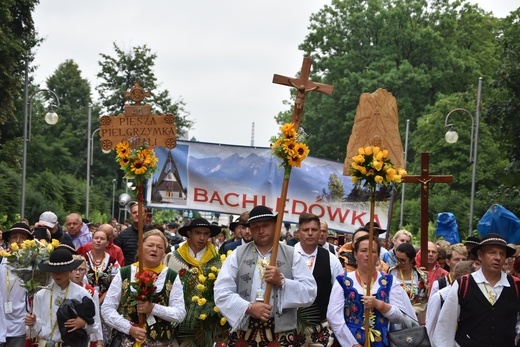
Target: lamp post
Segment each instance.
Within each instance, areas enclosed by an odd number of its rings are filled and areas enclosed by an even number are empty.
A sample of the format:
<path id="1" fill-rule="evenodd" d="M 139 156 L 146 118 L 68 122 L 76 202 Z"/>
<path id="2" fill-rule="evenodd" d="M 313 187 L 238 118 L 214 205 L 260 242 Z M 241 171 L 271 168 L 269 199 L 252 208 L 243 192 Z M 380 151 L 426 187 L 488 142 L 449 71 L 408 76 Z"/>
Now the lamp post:
<path id="1" fill-rule="evenodd" d="M 448 143 L 455 143 L 458 139 L 458 135 L 454 128 L 453 124 L 448 123 L 449 118 L 452 113 L 459 111 L 463 112 L 471 117 L 471 131 L 470 152 L 469 161 L 473 164 L 472 169 L 471 195 L 470 200 L 469 230 L 468 235 L 471 235 L 473 231 L 474 198 L 475 194 L 476 172 L 478 153 L 478 139 L 480 122 L 481 104 L 482 76 L 481 78 L 480 76 L 478 84 L 476 115 L 476 120 L 473 116 L 470 111 L 462 108 L 457 108 L 450 111 L 447 115 L 445 121 L 445 127 L 449 127 L 449 130 L 445 133 L 445 138 Z"/>
<path id="2" fill-rule="evenodd" d="M 29 99 L 28 90 L 28 64 L 26 60 L 24 100 L 24 116 L 23 139 L 23 148 L 22 171 L 21 207 L 20 217 L 24 219 L 25 202 L 26 180 L 27 152 L 28 142 L 30 141 L 32 117 L 32 101 L 35 94 L 41 92 L 49 92 L 55 99 L 57 105 L 50 104 L 49 109 L 45 116 L 45 122 L 50 125 L 56 124 L 58 120 L 58 116 L 54 111 L 54 106 L 59 107 L 59 99 L 57 95 L 54 91 L 47 89 L 38 89 Z"/>
<path id="3" fill-rule="evenodd" d="M 115 198 L 116 184 L 117 180 L 115 179 L 113 179 L 112 182 L 112 210 L 111 217 L 114 218 L 115 208 Z M 118 221 L 119 223 L 119 220 Z"/>
<path id="4" fill-rule="evenodd" d="M 101 130 L 98 128 L 91 132 L 91 124 L 92 108 L 93 107 L 89 106 L 88 111 L 87 139 L 87 158 L 86 191 L 86 203 L 85 216 L 88 220 L 89 216 L 89 201 L 90 195 L 91 173 L 91 167 L 93 163 L 94 143 L 94 135 Z M 102 152 L 106 154 L 110 153 L 110 150 L 103 150 L 102 148 Z M 112 209 L 112 216 L 113 214 L 113 207 Z"/>

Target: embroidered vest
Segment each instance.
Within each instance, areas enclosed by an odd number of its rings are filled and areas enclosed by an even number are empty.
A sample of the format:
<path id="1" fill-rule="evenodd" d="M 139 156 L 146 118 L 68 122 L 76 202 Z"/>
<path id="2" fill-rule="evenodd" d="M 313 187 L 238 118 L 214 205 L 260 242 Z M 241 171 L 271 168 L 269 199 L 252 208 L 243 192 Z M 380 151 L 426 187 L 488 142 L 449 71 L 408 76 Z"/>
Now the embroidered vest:
<path id="1" fill-rule="evenodd" d="M 238 294 L 245 300 L 250 301 L 251 294 L 256 292 L 256 288 L 252 288 L 252 277 L 255 271 L 258 258 L 254 242 L 251 242 L 236 249 L 238 262 Z M 293 330 L 296 328 L 297 318 L 297 310 L 294 308 L 279 310 L 278 304 L 281 300 L 281 288 L 273 286 L 272 294 L 273 304 L 272 312 L 274 315 L 275 333 Z M 283 274 L 285 278 L 292 279 L 292 268 L 294 248 L 280 243 L 279 246 L 277 260 L 277 266 Z M 249 319 L 248 318 L 240 328 L 239 330 L 248 331 Z"/>
<path id="2" fill-rule="evenodd" d="M 365 331 L 363 325 L 363 321 L 364 307 L 361 301 L 361 297 L 365 293 L 359 293 L 354 287 L 354 281 L 346 274 L 336 277 L 343 289 L 344 295 L 344 315 L 347 326 L 358 342 L 363 345 L 365 340 Z M 389 345 L 388 337 L 389 321 L 377 310 L 372 310 L 375 314 L 373 329 L 377 330 L 382 334 L 375 341 L 371 343 L 371 347 L 383 347 Z M 381 275 L 378 281 L 379 287 L 375 296 L 379 300 L 389 303 L 389 296 L 394 276 L 381 273 Z"/>
<path id="3" fill-rule="evenodd" d="M 131 266 L 125 266 L 120 271 L 122 279 L 122 285 L 121 302 L 117 311 L 126 319 L 137 324 L 139 320 L 135 305 L 131 305 L 130 291 L 131 289 L 130 282 L 131 270 Z M 159 317 L 155 316 L 156 323 L 147 327 L 147 339 L 162 341 L 174 339 L 174 323 L 163 320 Z M 167 269 L 166 277 L 164 285 L 153 301 L 155 303 L 166 306 L 169 306 L 169 295 L 177 275 L 177 273 L 171 269 Z"/>

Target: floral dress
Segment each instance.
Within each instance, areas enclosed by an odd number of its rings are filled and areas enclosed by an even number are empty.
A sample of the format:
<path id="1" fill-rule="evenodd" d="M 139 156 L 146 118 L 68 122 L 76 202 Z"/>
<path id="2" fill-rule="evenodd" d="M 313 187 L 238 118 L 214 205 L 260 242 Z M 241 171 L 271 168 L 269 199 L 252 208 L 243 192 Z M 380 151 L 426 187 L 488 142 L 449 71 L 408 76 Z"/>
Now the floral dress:
<path id="1" fill-rule="evenodd" d="M 89 251 L 85 256 L 87 264 L 87 271 L 86 275 L 87 277 L 88 283 L 98 291 L 100 296 L 104 294 L 108 289 L 110 285 L 112 278 L 118 273 L 120 266 L 117 260 L 105 252 L 105 255 L 103 259 L 100 263 L 96 263 L 92 254 L 92 251 Z"/>
<path id="2" fill-rule="evenodd" d="M 413 267 L 413 275 L 411 280 L 402 280 L 402 273 L 399 268 L 396 266 L 389 270 L 389 274 L 392 274 L 404 289 L 408 296 L 416 314 L 418 316 L 420 323 L 424 322 L 426 307 L 428 300 L 428 284 L 427 275 L 423 272 L 415 267 Z"/>

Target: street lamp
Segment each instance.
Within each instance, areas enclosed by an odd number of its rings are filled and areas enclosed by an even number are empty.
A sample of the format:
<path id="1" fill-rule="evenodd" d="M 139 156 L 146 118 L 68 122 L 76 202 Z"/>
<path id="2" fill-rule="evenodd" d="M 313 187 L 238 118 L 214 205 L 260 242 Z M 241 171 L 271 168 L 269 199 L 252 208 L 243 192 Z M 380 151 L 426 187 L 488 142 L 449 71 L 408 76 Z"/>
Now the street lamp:
<path id="1" fill-rule="evenodd" d="M 89 106 L 88 111 L 87 139 L 87 154 L 86 191 L 86 205 L 85 216 L 88 220 L 89 216 L 89 203 L 91 179 L 91 175 L 90 171 L 93 163 L 94 141 L 94 136 L 96 132 L 99 132 L 100 128 L 95 129 L 91 134 L 91 124 L 92 108 L 93 107 Z M 102 150 L 104 154 L 110 153 L 110 150 Z M 112 213 L 113 216 L 113 210 Z"/>
<path id="2" fill-rule="evenodd" d="M 477 104 L 476 113 L 476 122 L 473 116 L 468 110 L 461 108 L 454 109 L 447 114 L 445 121 L 445 127 L 449 127 L 449 130 L 446 132 L 445 137 L 446 141 L 451 144 L 457 142 L 458 138 L 458 135 L 454 128 L 453 124 L 447 122 L 452 113 L 459 111 L 463 112 L 471 117 L 471 133 L 470 152 L 469 161 L 473 164 L 472 171 L 472 176 L 471 191 L 470 204 L 469 227 L 469 231 L 468 235 L 471 235 L 473 231 L 474 196 L 475 196 L 476 170 L 477 164 L 478 142 L 479 128 L 480 124 L 481 102 L 482 78 L 480 76 L 478 84 Z"/>
<path id="3" fill-rule="evenodd" d="M 112 211 L 111 215 L 113 219 L 114 218 L 115 208 L 115 198 L 116 184 L 117 180 L 115 179 L 113 179 L 112 182 Z M 118 221 L 119 223 L 119 220 Z"/>
<path id="4" fill-rule="evenodd" d="M 35 91 L 29 99 L 28 93 L 28 65 L 26 62 L 25 88 L 24 95 L 24 117 L 23 140 L 23 148 L 22 171 L 22 180 L 21 203 L 21 211 L 20 216 L 24 219 L 25 202 L 26 180 L 27 150 L 29 140 L 30 141 L 32 117 L 32 101 L 35 94 L 41 92 L 48 92 L 53 96 L 56 102 L 56 106 L 50 103 L 48 111 L 45 116 L 45 122 L 50 125 L 56 124 L 58 120 L 58 116 L 54 111 L 54 107 L 60 107 L 59 99 L 57 95 L 54 91 L 47 89 L 39 89 Z"/>

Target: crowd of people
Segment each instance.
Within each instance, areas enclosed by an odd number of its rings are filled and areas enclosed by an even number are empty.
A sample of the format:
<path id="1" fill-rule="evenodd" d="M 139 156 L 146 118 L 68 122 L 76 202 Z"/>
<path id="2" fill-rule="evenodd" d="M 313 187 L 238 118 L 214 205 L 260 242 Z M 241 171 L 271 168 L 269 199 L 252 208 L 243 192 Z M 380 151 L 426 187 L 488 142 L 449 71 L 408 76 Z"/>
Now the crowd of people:
<path id="1" fill-rule="evenodd" d="M 426 267 L 421 266 L 421 253 L 413 244 L 413 235 L 405 230 L 396 231 L 391 239 L 380 239 L 379 235 L 386 232 L 375 223 L 371 235 L 368 224 L 358 229 L 339 245 L 337 233 L 329 230 L 326 222 L 309 213 L 301 213 L 296 231 L 275 241 L 277 215 L 265 206 L 257 206 L 243 213 L 226 227 L 202 218 L 190 219 L 182 226 L 174 222 L 153 225 L 144 206 L 141 212 L 137 204 L 130 207 L 130 224 L 121 230 L 115 220 L 102 224 L 87 223 L 77 212 L 67 215 L 63 228 L 53 212 L 45 211 L 31 228 L 26 220 L 15 224 L 2 234 L 1 249 L 19 248 L 28 240 L 35 239 L 57 244 L 47 261 L 38 264 L 40 272 L 49 274 L 50 282 L 29 301 L 26 287 L 3 252 L 0 270 L 0 347 L 25 347 L 29 336 L 41 347 L 86 346 L 96 347 L 229 346 L 363 346 L 368 338 L 374 347 L 390 346 L 389 333 L 402 328 L 410 318 L 425 326 L 432 346 L 440 347 L 467 346 L 516 346 L 520 332 L 520 280 L 515 276 L 520 270 L 520 251 L 497 233 L 488 234 L 481 239 L 471 236 L 464 243 L 450 244 L 444 241 L 428 242 Z M 138 248 L 138 215 L 143 216 L 144 229 L 140 271 Z M 139 285 L 150 285 L 151 292 L 140 291 Z"/>

